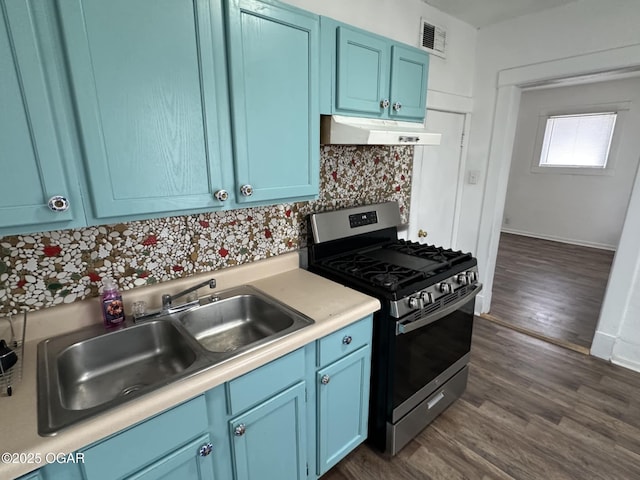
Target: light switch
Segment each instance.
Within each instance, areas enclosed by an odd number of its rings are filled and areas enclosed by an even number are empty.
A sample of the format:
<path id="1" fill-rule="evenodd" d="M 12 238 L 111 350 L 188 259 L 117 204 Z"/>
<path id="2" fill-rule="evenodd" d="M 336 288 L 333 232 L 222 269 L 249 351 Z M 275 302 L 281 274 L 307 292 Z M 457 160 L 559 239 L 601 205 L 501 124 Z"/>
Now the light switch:
<path id="1" fill-rule="evenodd" d="M 468 183 L 471 184 L 477 184 L 479 179 L 480 173 L 480 172 L 476 170 L 472 170 L 468 172 Z"/>

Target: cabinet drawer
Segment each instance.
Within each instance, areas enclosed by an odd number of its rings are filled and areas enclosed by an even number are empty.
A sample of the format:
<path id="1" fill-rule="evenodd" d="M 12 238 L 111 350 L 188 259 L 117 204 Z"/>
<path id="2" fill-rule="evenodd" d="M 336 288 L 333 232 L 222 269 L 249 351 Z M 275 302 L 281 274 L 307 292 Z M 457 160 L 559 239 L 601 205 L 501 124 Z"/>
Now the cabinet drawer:
<path id="1" fill-rule="evenodd" d="M 350 353 L 371 342 L 372 330 L 372 315 L 362 320 L 341 329 L 325 337 L 318 341 L 318 353 L 317 366 L 322 367 Z"/>
<path id="2" fill-rule="evenodd" d="M 234 415 L 273 395 L 305 377 L 305 366 L 304 349 L 299 349 L 279 359 L 273 361 L 226 384 L 227 392 L 228 410 L 230 414 Z"/>
<path id="3" fill-rule="evenodd" d="M 85 450 L 85 461 L 83 465 L 86 480 L 106 478 L 104 472 L 108 472 L 108 478 L 121 478 L 138 470 L 163 456 L 196 437 L 207 429 L 207 416 L 204 396 L 200 396 L 131 428 Z"/>

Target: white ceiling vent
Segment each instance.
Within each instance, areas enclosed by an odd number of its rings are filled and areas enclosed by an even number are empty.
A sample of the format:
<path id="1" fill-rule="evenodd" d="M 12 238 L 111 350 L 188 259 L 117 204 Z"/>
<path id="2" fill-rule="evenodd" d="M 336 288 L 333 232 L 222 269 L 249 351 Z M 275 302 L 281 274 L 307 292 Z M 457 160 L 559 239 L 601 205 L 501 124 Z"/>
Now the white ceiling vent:
<path id="1" fill-rule="evenodd" d="M 420 35 L 420 47 L 430 53 L 446 59 L 445 51 L 446 41 L 446 32 L 444 28 L 434 25 L 423 18 L 421 18 Z"/>

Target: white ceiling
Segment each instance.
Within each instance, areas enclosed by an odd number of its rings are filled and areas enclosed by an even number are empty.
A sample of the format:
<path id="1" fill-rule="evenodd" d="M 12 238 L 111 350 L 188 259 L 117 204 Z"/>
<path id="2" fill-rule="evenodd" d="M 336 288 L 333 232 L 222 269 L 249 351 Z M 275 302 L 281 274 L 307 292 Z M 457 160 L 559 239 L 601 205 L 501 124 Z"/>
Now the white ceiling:
<path id="1" fill-rule="evenodd" d="M 442 11 L 462 20 L 467 23 L 479 28 L 510 19 L 571 3 L 578 0 L 422 0 L 426 3 L 433 6 Z"/>

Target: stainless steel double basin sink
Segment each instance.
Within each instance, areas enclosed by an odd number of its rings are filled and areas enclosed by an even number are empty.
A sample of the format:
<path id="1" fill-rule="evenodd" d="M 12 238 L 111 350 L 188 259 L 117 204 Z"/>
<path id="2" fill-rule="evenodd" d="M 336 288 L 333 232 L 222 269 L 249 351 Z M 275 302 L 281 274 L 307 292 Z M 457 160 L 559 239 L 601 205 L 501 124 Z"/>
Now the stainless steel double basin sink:
<path id="1" fill-rule="evenodd" d="M 38 427 L 40 435 L 54 435 L 62 429 L 135 398 L 249 352 L 311 324 L 313 320 L 248 285 L 220 292 L 208 301 L 178 312 L 161 312 L 146 321 L 108 332 L 100 325 L 89 327 L 45 340 L 38 345 Z"/>

